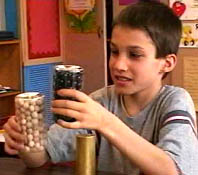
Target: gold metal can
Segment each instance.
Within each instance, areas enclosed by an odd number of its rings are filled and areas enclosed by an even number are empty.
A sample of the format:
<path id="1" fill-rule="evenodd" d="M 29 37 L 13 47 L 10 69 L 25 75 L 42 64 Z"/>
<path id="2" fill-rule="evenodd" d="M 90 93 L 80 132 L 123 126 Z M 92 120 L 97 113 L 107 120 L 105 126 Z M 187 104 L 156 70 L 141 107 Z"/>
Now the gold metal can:
<path id="1" fill-rule="evenodd" d="M 80 134 L 76 136 L 76 163 L 75 174 L 78 175 L 95 175 L 96 173 L 96 139 L 95 135 L 89 134 Z"/>

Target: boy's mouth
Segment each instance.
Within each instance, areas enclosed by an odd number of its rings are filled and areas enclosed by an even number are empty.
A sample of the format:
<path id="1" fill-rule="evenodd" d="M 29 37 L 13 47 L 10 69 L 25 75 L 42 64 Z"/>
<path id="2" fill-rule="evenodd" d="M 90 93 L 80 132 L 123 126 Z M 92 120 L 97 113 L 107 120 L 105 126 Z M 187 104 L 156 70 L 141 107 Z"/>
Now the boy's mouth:
<path id="1" fill-rule="evenodd" d="M 117 75 L 115 76 L 116 80 L 121 81 L 131 81 L 133 79 L 123 76 L 119 76 Z"/>

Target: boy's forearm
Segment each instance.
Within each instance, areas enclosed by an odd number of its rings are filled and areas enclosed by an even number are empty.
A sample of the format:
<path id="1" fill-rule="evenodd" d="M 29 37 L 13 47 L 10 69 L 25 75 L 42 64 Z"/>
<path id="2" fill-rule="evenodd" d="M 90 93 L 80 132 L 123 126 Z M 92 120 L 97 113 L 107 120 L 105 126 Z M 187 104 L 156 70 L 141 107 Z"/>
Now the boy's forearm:
<path id="1" fill-rule="evenodd" d="M 45 164 L 49 159 L 49 157 L 46 151 L 44 150 L 45 151 L 35 152 L 21 152 L 19 153 L 19 157 L 23 160 L 27 167 L 32 168 L 40 167 L 41 166 Z"/>
<path id="2" fill-rule="evenodd" d="M 105 137 L 127 157 L 128 157 L 130 161 L 138 167 L 141 168 L 139 169 L 145 173 L 143 174 L 162 175 L 178 175 L 176 167 L 174 161 L 162 150 L 152 144 L 137 134 L 131 129 L 124 124 L 120 119 L 112 115 L 113 116 L 107 117 L 107 119 L 104 123 L 104 127 L 100 128 L 99 132 Z"/>

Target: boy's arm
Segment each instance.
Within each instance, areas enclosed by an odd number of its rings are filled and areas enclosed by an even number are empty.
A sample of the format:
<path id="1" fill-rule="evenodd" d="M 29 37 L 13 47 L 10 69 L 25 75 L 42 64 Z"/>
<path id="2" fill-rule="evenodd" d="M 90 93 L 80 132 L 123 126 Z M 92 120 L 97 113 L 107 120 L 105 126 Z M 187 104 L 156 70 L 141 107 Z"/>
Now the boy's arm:
<path id="1" fill-rule="evenodd" d="M 121 152 L 134 164 L 146 175 L 178 175 L 176 166 L 173 160 L 162 150 L 156 146 L 153 145 L 143 138 L 137 134 L 117 117 L 112 113 L 110 112 L 100 104 L 92 99 L 82 92 L 70 89 L 66 89 L 62 90 L 58 90 L 58 94 L 62 96 L 74 97 L 79 101 L 61 100 L 57 100 L 53 101 L 52 106 L 52 112 L 63 115 L 70 116 L 77 120 L 74 122 L 67 122 L 60 120 L 56 121 L 59 125 L 65 128 L 72 129 L 86 128 L 93 129 L 99 132 Z"/>
<path id="2" fill-rule="evenodd" d="M 146 175 L 178 175 L 177 168 L 173 160 L 162 150 L 156 146 L 155 146 L 137 134 L 131 129 L 124 124 L 121 120 L 113 115 L 110 114 L 110 116 L 105 118 L 107 119 L 104 123 L 103 127 L 100 129 L 99 127 L 99 132 L 105 137 L 126 156 L 130 159 L 132 163 L 139 167 L 142 172 Z M 120 138 L 122 138 L 122 142 L 121 140 Z"/>

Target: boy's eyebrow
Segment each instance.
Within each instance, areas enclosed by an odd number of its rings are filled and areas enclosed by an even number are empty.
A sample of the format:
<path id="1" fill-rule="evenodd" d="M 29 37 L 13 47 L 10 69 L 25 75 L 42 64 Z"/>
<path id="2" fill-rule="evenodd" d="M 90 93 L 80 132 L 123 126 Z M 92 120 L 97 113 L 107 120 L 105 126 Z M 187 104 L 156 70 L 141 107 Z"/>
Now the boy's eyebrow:
<path id="1" fill-rule="evenodd" d="M 110 45 L 115 46 L 117 45 L 115 44 L 111 41 L 110 40 Z"/>
<path id="2" fill-rule="evenodd" d="M 144 49 L 142 47 L 136 46 L 128 46 L 129 49 L 135 49 L 143 51 Z"/>
<path id="3" fill-rule="evenodd" d="M 143 50 L 141 51 L 145 50 L 141 47 L 135 45 L 133 46 L 129 46 L 126 48 L 132 49 Z M 110 41 L 110 45 L 114 47 L 116 47 L 116 43 L 115 45 L 114 43 Z"/>

